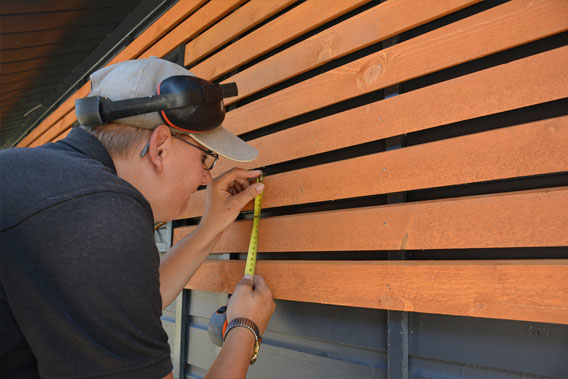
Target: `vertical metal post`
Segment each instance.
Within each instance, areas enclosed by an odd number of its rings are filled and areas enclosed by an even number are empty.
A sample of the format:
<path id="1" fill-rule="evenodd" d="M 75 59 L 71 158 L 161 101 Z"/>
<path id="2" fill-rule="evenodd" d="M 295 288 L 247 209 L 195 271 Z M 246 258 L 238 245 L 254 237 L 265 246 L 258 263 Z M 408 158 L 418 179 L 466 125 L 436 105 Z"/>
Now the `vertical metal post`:
<path id="1" fill-rule="evenodd" d="M 188 320 L 191 291 L 184 289 L 176 299 L 176 311 L 175 334 L 175 338 L 172 344 L 171 344 L 173 352 L 173 377 L 176 379 L 182 379 L 186 377 L 187 351 L 189 334 L 188 331 Z"/>
<path id="2" fill-rule="evenodd" d="M 409 370 L 408 359 L 408 312 L 394 311 L 389 310 L 387 316 L 387 347 L 388 379 L 407 379 Z M 392 150 L 401 148 L 404 144 L 404 136 L 396 136 L 386 139 L 386 150 Z M 405 193 L 387 194 L 387 204 L 401 203 L 407 200 Z M 402 260 L 406 259 L 406 254 L 401 245 L 401 251 L 389 251 L 387 256 L 389 260 Z M 399 95 L 399 86 L 395 85 L 384 89 L 384 99 Z M 383 41 L 383 50 L 398 43 L 398 37 L 396 37 Z"/>

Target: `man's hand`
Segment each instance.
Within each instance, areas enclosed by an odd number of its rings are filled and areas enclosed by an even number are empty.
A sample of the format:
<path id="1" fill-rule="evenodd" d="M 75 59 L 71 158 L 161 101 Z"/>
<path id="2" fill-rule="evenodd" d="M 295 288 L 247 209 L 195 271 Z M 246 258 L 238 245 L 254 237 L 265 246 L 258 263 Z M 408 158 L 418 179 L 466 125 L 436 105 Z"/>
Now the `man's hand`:
<path id="1" fill-rule="evenodd" d="M 237 317 L 244 317 L 254 321 L 257 325 L 261 334 L 264 333 L 275 307 L 271 292 L 263 278 L 255 274 L 254 281 L 246 277 L 239 282 L 235 291 L 228 304 L 227 317 L 228 322 Z M 227 335 L 220 352 L 215 361 L 205 376 L 205 379 L 212 378 L 245 378 L 253 352 L 255 339 L 251 332 L 241 327 L 236 327 Z"/>
<path id="2" fill-rule="evenodd" d="M 233 319 L 239 317 L 245 317 L 255 322 L 258 327 L 261 334 L 265 331 L 271 316 L 275 309 L 276 304 L 273 300 L 271 291 L 262 276 L 255 274 L 254 281 L 248 277 L 243 278 L 238 284 L 234 293 L 229 300 L 227 310 L 227 321 L 229 322 Z"/>
<path id="3" fill-rule="evenodd" d="M 221 234 L 231 225 L 238 215 L 242 208 L 264 190 L 264 185 L 260 183 L 249 184 L 249 180 L 257 177 L 261 174 L 261 170 L 249 171 L 237 168 L 233 168 L 215 179 L 208 185 L 207 190 L 205 212 L 199 227 L 205 228 L 217 234 Z"/>

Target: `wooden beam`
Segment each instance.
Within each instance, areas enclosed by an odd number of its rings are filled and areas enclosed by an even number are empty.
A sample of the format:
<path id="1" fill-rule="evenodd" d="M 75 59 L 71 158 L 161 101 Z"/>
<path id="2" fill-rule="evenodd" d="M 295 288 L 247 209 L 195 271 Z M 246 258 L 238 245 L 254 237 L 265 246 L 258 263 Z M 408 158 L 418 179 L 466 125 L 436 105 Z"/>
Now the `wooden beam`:
<path id="1" fill-rule="evenodd" d="M 229 105 L 256 92 L 351 53 L 456 11 L 480 1 L 481 0 L 422 0 L 418 2 L 411 0 L 390 0 L 350 18 L 258 63 L 251 67 L 230 77 L 224 82 L 235 81 L 239 84 L 239 96 L 226 99 L 225 104 Z"/>
<path id="2" fill-rule="evenodd" d="M 393 46 L 324 73 L 238 108 L 228 113 L 224 126 L 236 134 L 241 134 L 358 96 L 473 60 L 562 32 L 568 30 L 568 1 L 558 0 L 530 2 L 523 0 L 512 1 Z"/>
<path id="3" fill-rule="evenodd" d="M 181 22 L 187 18 L 208 0 L 182 0 L 177 3 L 143 32 L 117 55 L 108 65 L 138 57 L 141 53 L 145 51 Z"/>
<path id="4" fill-rule="evenodd" d="M 166 35 L 159 41 L 146 50 L 139 58 L 147 58 L 151 56 L 163 57 L 179 45 L 185 43 L 244 3 L 247 0 L 225 0 L 223 1 L 211 1 L 206 4 L 191 16 L 185 20 Z"/>
<path id="5" fill-rule="evenodd" d="M 265 177 L 264 182 L 266 186 L 262 207 L 268 208 L 398 192 L 544 174 L 568 171 L 568 155 L 566 151 L 568 144 L 568 116 L 556 118 L 412 146 L 286 172 Z M 205 192 L 200 191 L 195 194 L 182 218 L 197 217 L 202 214 Z"/>
<path id="6" fill-rule="evenodd" d="M 302 4 L 232 44 L 219 53 L 191 68 L 191 72 L 198 76 L 212 80 L 256 58 L 261 55 L 298 37 L 305 33 L 366 3 L 371 0 L 336 0 L 332 1 L 322 0 L 312 0 Z"/>
<path id="7" fill-rule="evenodd" d="M 556 100 L 568 97 L 568 71 L 565 64 L 568 60 L 568 46 L 559 48 L 443 82 L 339 113 L 249 141 L 250 144 L 259 150 L 259 156 L 255 161 L 247 163 L 238 163 L 225 159 L 220 160 L 213 171 L 214 176 L 236 166 L 248 169 L 270 165 L 321 153 L 452 123 Z"/>
<path id="8" fill-rule="evenodd" d="M 186 45 L 185 52 L 185 66 L 190 65 L 227 43 L 238 37 L 240 35 L 299 0 L 274 0 L 270 1 L 260 0 L 251 0 L 216 24 L 212 27 L 202 33 Z"/>
<path id="9" fill-rule="evenodd" d="M 528 247 L 549 247 L 568 246 L 568 234 L 565 229 L 568 224 L 568 187 L 555 188 L 420 202 L 407 203 L 273 217 L 260 219 L 258 252 L 351 251 L 404 250 L 499 248 Z M 247 253 L 252 221 L 237 221 L 225 232 L 214 248 L 214 253 Z M 174 243 L 176 243 L 196 227 L 182 227 L 174 229 Z"/>
<path id="10" fill-rule="evenodd" d="M 257 261 L 256 272 L 265 278 L 275 299 L 404 311 L 553 323 L 568 324 L 568 260 L 497 260 L 493 261 L 386 261 L 372 262 L 350 261 Z M 232 292 L 244 273 L 244 262 L 207 260 L 185 287 L 191 289 L 218 292 Z"/>

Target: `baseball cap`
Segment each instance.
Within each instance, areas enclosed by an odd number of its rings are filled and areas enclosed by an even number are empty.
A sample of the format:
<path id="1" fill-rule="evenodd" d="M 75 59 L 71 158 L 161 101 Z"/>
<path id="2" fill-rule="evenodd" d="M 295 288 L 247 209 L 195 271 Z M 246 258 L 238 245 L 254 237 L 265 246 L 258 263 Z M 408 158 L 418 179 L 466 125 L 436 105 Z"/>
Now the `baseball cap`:
<path id="1" fill-rule="evenodd" d="M 175 76 L 194 76 L 185 68 L 172 62 L 154 57 L 144 59 L 134 60 L 117 63 L 98 70 L 91 75 L 91 91 L 89 96 L 98 96 L 107 98 L 113 101 L 130 99 L 156 95 L 160 83 L 166 79 Z M 186 131 L 179 128 L 174 128 L 164 121 L 159 112 L 151 112 L 117 119 L 112 122 L 148 129 L 152 129 L 163 124 L 169 127 L 172 132 L 189 135 L 205 147 L 231 160 L 242 162 L 253 161 L 257 156 L 259 151 L 226 129 L 221 125 L 211 130 L 203 132 L 196 132 Z M 225 108 L 221 100 L 220 106 Z"/>

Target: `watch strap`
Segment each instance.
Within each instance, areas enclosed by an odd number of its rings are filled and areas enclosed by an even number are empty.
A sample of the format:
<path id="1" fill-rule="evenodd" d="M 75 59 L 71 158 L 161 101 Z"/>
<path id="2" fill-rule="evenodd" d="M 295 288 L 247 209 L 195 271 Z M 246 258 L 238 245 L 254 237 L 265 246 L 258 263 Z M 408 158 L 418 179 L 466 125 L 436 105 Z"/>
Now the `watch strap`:
<path id="1" fill-rule="evenodd" d="M 251 365 L 256 362 L 258 355 L 259 350 L 262 339 L 258 328 L 256 324 L 251 320 L 243 317 L 238 317 L 240 318 L 235 318 L 227 325 L 223 339 L 223 342 L 227 337 L 227 336 L 232 329 L 236 327 L 243 327 L 251 331 L 255 339 L 255 344 L 253 354 L 250 361 Z"/>

